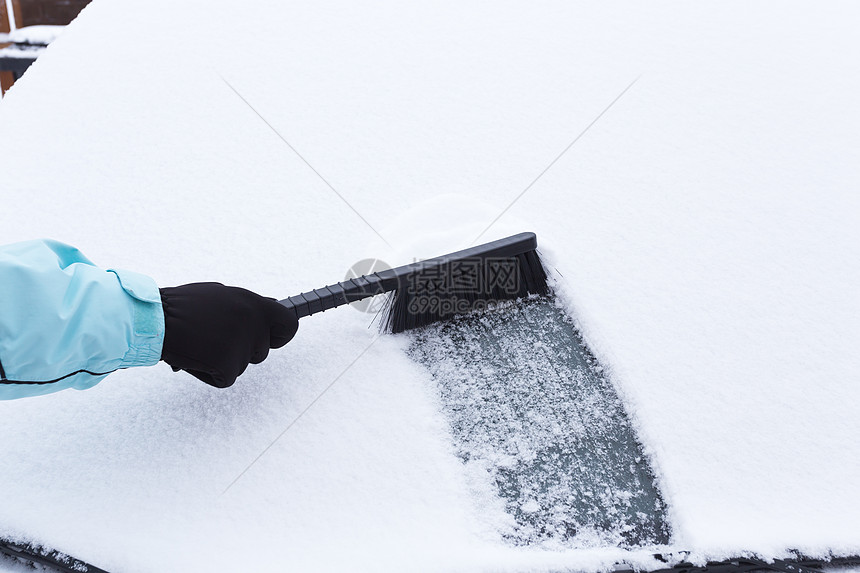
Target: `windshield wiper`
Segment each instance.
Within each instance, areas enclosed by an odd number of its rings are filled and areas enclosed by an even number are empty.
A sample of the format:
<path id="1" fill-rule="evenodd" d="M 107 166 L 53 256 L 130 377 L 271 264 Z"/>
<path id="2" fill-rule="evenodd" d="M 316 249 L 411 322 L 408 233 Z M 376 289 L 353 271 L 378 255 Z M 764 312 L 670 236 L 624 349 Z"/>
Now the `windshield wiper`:
<path id="1" fill-rule="evenodd" d="M 20 543 L 0 538 L 0 553 L 31 563 L 39 564 L 63 573 L 109 573 L 104 570 L 58 551 L 27 543 Z"/>
<path id="2" fill-rule="evenodd" d="M 817 560 L 800 557 L 793 559 L 776 559 L 771 562 L 749 557 L 729 559 L 717 562 L 710 562 L 702 566 L 694 565 L 688 562 L 682 562 L 670 567 L 649 572 L 653 573 L 747 573 L 764 572 L 787 573 L 823 573 L 823 568 L 834 567 L 847 567 L 860 565 L 860 556 L 840 558 L 833 558 L 829 560 Z M 635 569 L 629 565 L 621 563 L 615 566 L 614 573 L 634 573 Z M 668 561 L 663 555 L 654 555 L 659 561 Z"/>
<path id="3" fill-rule="evenodd" d="M 831 567 L 855 567 L 860 565 L 860 556 L 816 560 L 800 557 L 789 560 L 776 559 L 771 562 L 745 557 L 716 562 L 709 562 L 703 566 L 694 565 L 688 562 L 682 562 L 670 567 L 653 571 L 649 573 L 757 573 L 767 572 L 784 573 L 823 573 L 823 569 Z M 20 543 L 0 538 L 0 553 L 5 555 L 48 567 L 63 573 L 108 573 L 107 571 L 58 551 L 31 544 Z M 637 573 L 636 569 L 626 563 L 618 563 L 614 568 L 613 573 Z M 660 554 L 653 556 L 660 561 L 668 561 L 666 557 Z"/>

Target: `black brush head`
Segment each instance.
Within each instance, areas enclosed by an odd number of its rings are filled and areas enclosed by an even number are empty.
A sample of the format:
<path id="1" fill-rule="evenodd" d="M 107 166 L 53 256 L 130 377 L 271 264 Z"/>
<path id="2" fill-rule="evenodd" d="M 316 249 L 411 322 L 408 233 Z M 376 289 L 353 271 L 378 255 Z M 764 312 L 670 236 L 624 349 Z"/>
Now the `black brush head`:
<path id="1" fill-rule="evenodd" d="M 395 334 L 476 310 L 485 309 L 496 301 L 515 299 L 531 295 L 546 295 L 549 291 L 546 272 L 536 250 L 530 250 L 523 253 L 510 256 L 498 257 L 475 256 L 448 260 L 441 264 L 433 264 L 410 273 L 390 297 L 384 316 L 384 329 Z"/>

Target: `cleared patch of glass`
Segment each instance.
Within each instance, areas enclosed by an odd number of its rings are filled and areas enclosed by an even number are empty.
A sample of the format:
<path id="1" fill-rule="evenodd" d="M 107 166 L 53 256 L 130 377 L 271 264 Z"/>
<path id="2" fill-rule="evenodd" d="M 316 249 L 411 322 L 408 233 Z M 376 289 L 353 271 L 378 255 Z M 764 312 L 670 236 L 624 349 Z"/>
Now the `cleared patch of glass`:
<path id="1" fill-rule="evenodd" d="M 569 317 L 548 297 L 533 297 L 438 323 L 409 333 L 408 354 L 428 369 L 438 385 L 444 411 L 451 425 L 458 455 L 465 464 L 476 464 L 488 472 L 516 525 L 502 534 L 513 544 L 528 545 L 550 541 L 572 547 L 617 546 L 628 547 L 669 543 L 669 529 L 664 518 L 664 506 L 653 475 L 617 395 L 593 356 L 588 352 Z"/>

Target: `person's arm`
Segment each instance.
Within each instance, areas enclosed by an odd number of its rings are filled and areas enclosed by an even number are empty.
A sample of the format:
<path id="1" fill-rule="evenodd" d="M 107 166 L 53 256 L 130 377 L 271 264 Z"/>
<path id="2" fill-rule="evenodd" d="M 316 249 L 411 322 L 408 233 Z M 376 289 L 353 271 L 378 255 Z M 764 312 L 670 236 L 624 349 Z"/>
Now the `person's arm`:
<path id="1" fill-rule="evenodd" d="M 0 247 L 0 400 L 41 395 L 69 388 L 88 389 L 117 369 L 157 364 L 161 357 L 165 326 L 159 290 L 153 279 L 135 272 L 97 267 L 74 247 L 50 240 L 36 240 Z"/>
<path id="2" fill-rule="evenodd" d="M 229 387 L 249 364 L 264 361 L 270 348 L 279 348 L 293 338 L 299 325 L 294 312 L 275 301 L 244 289 L 213 283 L 200 283 L 160 289 L 151 278 L 131 271 L 98 268 L 75 248 L 49 239 L 0 246 L 0 400 L 42 395 L 69 388 L 88 389 L 117 369 L 156 364 L 160 359 L 215 387 Z"/>

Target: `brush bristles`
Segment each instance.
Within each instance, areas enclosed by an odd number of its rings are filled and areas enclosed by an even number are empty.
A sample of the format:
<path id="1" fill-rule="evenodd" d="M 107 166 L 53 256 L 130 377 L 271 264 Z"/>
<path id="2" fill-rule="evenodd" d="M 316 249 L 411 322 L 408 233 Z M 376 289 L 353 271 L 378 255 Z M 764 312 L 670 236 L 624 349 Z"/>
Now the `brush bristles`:
<path id="1" fill-rule="evenodd" d="M 456 260 L 426 268 L 409 276 L 405 284 L 394 291 L 390 298 L 385 312 L 384 327 L 388 332 L 398 333 L 476 310 L 486 309 L 493 302 L 524 297 L 531 294 L 544 295 L 548 293 L 547 275 L 537 252 L 533 250 L 516 256 L 501 258 L 481 258 Z"/>

